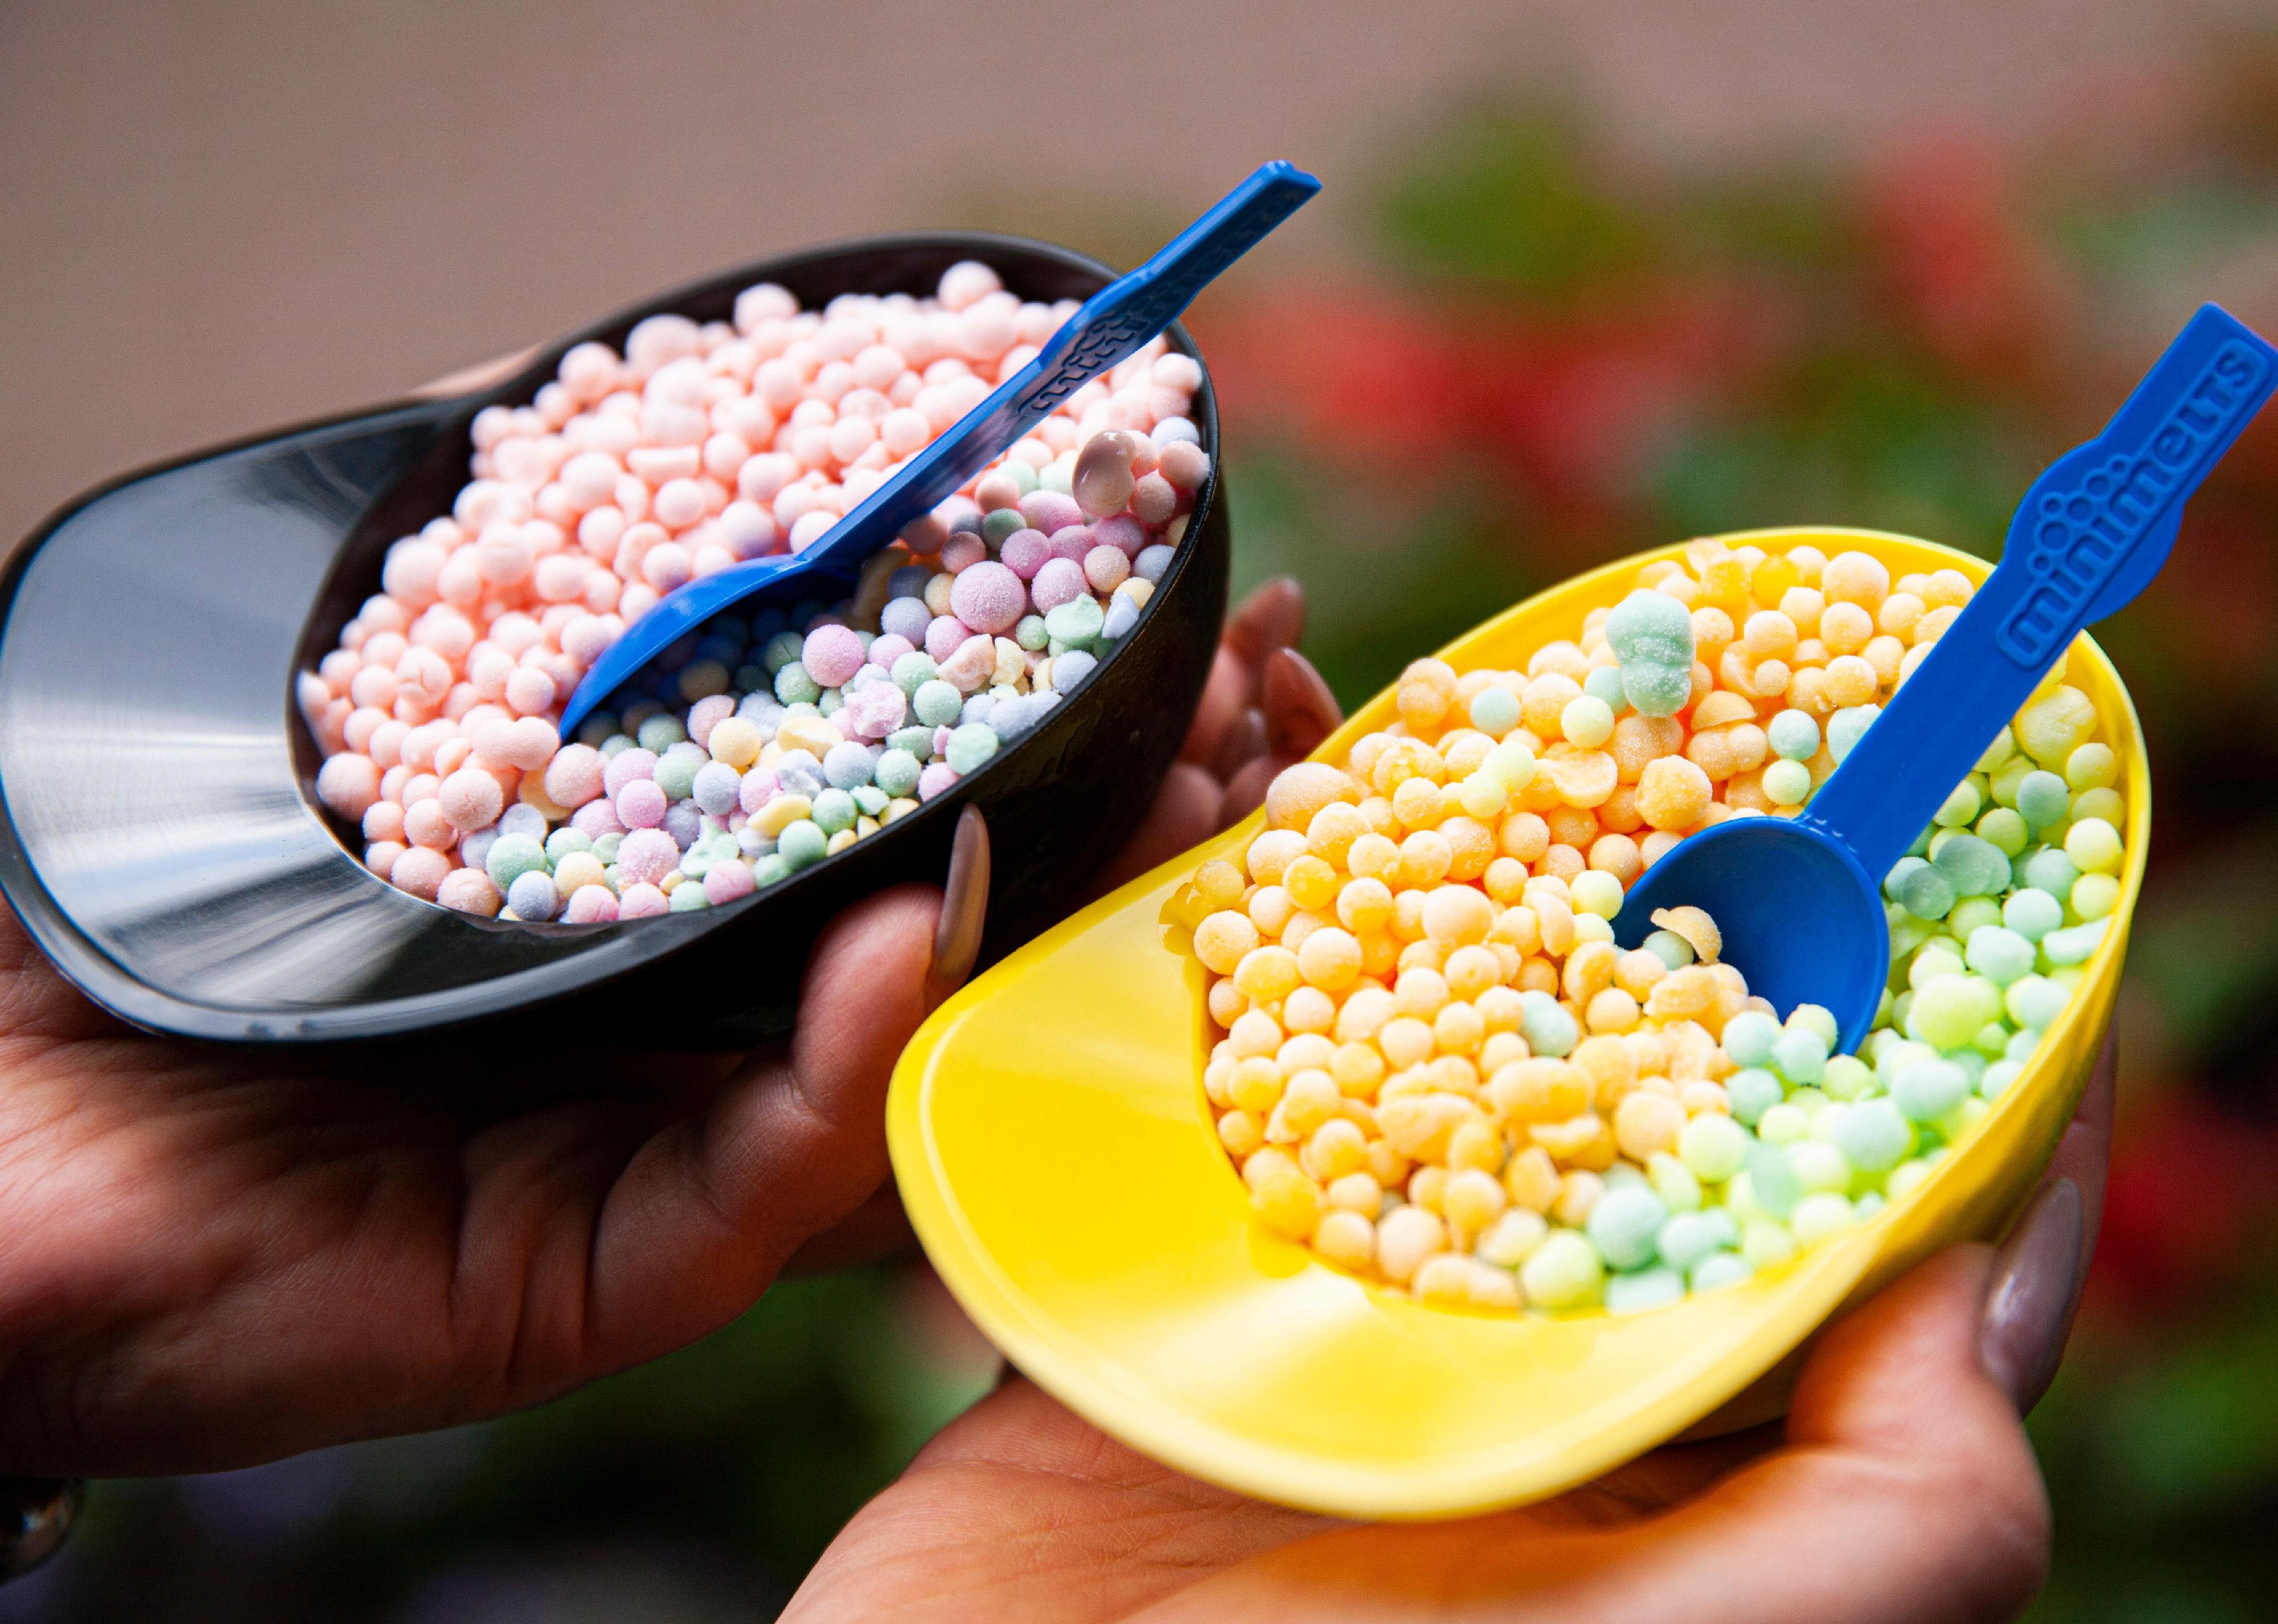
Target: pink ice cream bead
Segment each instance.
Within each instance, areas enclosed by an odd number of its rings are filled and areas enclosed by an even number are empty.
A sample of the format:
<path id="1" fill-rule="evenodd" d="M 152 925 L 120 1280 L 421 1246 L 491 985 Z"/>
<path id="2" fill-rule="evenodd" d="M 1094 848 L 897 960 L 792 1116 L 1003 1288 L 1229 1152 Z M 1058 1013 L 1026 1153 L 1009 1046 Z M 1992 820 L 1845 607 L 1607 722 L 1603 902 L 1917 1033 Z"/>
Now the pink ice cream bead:
<path id="1" fill-rule="evenodd" d="M 662 822 L 669 804 L 665 793 L 652 779 L 639 778 L 630 782 L 613 798 L 617 815 L 629 829 L 636 831 L 654 829 Z"/>
<path id="2" fill-rule="evenodd" d="M 615 922 L 620 915 L 620 900 L 603 885 L 590 883 L 577 888 L 570 898 L 562 915 L 562 923 L 572 924 L 593 924 Z"/>
<path id="3" fill-rule="evenodd" d="M 678 865 L 679 849 L 671 836 L 655 828 L 640 828 L 626 834 L 619 848 L 617 864 L 622 879 L 634 885 L 654 885 Z M 621 904 L 630 900 L 630 892 L 621 893 Z"/>
<path id="4" fill-rule="evenodd" d="M 918 785 L 918 795 L 921 801 L 929 801 L 954 786 L 960 776 L 944 762 L 936 762 L 924 768 L 921 774 Z"/>
<path id="5" fill-rule="evenodd" d="M 407 893 L 426 900 L 435 900 L 440 885 L 453 869 L 452 860 L 441 851 L 421 846 L 412 846 L 395 860 L 388 877 L 390 883 Z"/>
<path id="6" fill-rule="evenodd" d="M 955 573 L 961 574 L 988 559 L 987 546 L 981 537 L 970 532 L 959 532 L 951 537 L 942 550 L 941 558 L 944 567 Z M 394 686 L 392 677 L 387 684 L 388 703 L 393 701 Z"/>
<path id="7" fill-rule="evenodd" d="M 620 921 L 665 915 L 669 912 L 669 902 L 665 893 L 653 884 L 635 883 L 627 886 L 618 900 L 617 917 Z"/>
<path id="8" fill-rule="evenodd" d="M 685 725 L 689 738 L 699 745 L 707 745 L 712 730 L 719 722 L 734 714 L 737 703 L 724 694 L 715 694 L 700 700 L 691 709 Z"/>
<path id="9" fill-rule="evenodd" d="M 975 693 L 985 686 L 995 666 L 996 653 L 993 637 L 984 634 L 975 634 L 938 666 L 938 675 L 965 693 Z"/>
<path id="10" fill-rule="evenodd" d="M 613 799 L 629 784 L 636 780 L 652 778 L 658 759 L 655 754 L 641 747 L 636 747 L 623 750 L 608 761 L 604 775 L 604 792 Z"/>
<path id="11" fill-rule="evenodd" d="M 1091 549 L 1099 543 L 1091 527 L 1079 525 L 1065 527 L 1051 537 L 1051 556 L 1070 560 L 1080 564 Z"/>
<path id="12" fill-rule="evenodd" d="M 438 886 L 435 900 L 447 908 L 486 917 L 495 917 L 503 902 L 494 885 L 481 869 L 460 868 L 447 873 Z"/>
<path id="13" fill-rule="evenodd" d="M 1021 498 L 1019 509 L 1030 525 L 1049 536 L 1061 529 L 1082 522 L 1083 515 L 1080 506 L 1067 494 L 1039 488 Z"/>
<path id="14" fill-rule="evenodd" d="M 563 746 L 546 766 L 542 785 L 547 798 L 558 805 L 574 810 L 592 802 L 604 792 L 607 762 L 596 748 L 580 742 Z"/>
<path id="15" fill-rule="evenodd" d="M 808 633 L 802 646 L 801 663 L 809 676 L 823 687 L 838 687 L 852 678 L 867 657 L 860 636 L 849 627 L 843 625 L 821 625 Z"/>
<path id="16" fill-rule="evenodd" d="M 864 739 L 881 739 L 903 724 L 908 701 L 899 687 L 889 681 L 875 681 L 847 698 L 842 716 L 851 721 L 855 733 Z"/>
<path id="17" fill-rule="evenodd" d="M 1128 578 L 1131 571 L 1131 560 L 1120 548 L 1103 544 L 1093 548 L 1082 563 L 1087 581 L 1094 592 L 1109 594 Z"/>
<path id="18" fill-rule="evenodd" d="M 1097 542 L 1115 547 L 1132 560 L 1150 543 L 1150 538 L 1144 525 L 1128 514 L 1120 513 L 1098 520 L 1090 527 Z"/>
<path id="19" fill-rule="evenodd" d="M 1043 532 L 1033 529 L 1023 529 L 1007 537 L 1001 550 L 1001 562 L 1024 582 L 1032 580 L 1039 570 L 1053 555 L 1051 543 Z"/>
<path id="20" fill-rule="evenodd" d="M 326 807 L 342 818 L 359 820 L 379 798 L 381 770 L 369 756 L 349 753 L 333 756 L 321 766 L 317 779 L 317 793 Z"/>
<path id="21" fill-rule="evenodd" d="M 570 826 L 584 834 L 591 840 L 599 840 L 603 834 L 624 832 L 623 825 L 610 801 L 605 797 L 598 797 L 576 809 L 570 822 Z"/>
<path id="22" fill-rule="evenodd" d="M 749 867 L 740 860 L 728 859 L 715 863 L 708 869 L 703 882 L 704 893 L 710 905 L 719 906 L 750 894 L 756 889 L 754 878 Z"/>
<path id="23" fill-rule="evenodd" d="M 998 561 L 983 561 L 972 565 L 956 576 L 951 590 L 952 609 L 959 619 L 976 632 L 995 634 L 1011 631 L 1027 609 L 1027 590 L 1021 578 L 1011 568 Z"/>
<path id="24" fill-rule="evenodd" d="M 497 821 L 504 808 L 503 792 L 493 776 L 477 768 L 464 768 L 441 782 L 436 795 L 441 814 L 458 831 L 470 831 L 487 827 Z"/>
<path id="25" fill-rule="evenodd" d="M 745 815 L 756 815 L 774 794 L 777 786 L 776 777 L 772 770 L 755 766 L 742 778 L 739 786 L 738 805 Z"/>
<path id="26" fill-rule="evenodd" d="M 925 637 L 925 653 L 938 663 L 947 659 L 973 635 L 973 629 L 953 615 L 936 616 L 929 624 Z"/>
<path id="27" fill-rule="evenodd" d="M 888 633 L 875 639 L 868 652 L 868 663 L 883 670 L 891 671 L 893 663 L 902 655 L 913 651 L 914 647 L 908 639 L 897 633 Z"/>
<path id="28" fill-rule="evenodd" d="M 1073 560 L 1055 558 L 1044 565 L 1030 586 L 1030 594 L 1038 613 L 1046 614 L 1087 593 L 1088 584 L 1082 566 Z"/>

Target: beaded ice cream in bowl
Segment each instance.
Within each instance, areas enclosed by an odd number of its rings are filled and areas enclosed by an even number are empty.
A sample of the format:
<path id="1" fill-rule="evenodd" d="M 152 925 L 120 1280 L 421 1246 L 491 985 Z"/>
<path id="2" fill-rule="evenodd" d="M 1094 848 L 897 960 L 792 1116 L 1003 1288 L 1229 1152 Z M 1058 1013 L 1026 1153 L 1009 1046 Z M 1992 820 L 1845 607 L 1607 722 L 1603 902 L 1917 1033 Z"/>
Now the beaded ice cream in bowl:
<path id="1" fill-rule="evenodd" d="M 1868 1041 L 1843 1055 L 1830 1010 L 1768 1005 L 1698 909 L 1668 909 L 1641 947 L 1617 947 L 1611 923 L 1637 877 L 1688 835 L 1734 817 L 1795 816 L 1989 574 L 1975 557 L 1903 536 L 1811 527 L 1697 540 L 1606 566 L 1498 616 L 1410 670 L 1274 787 L 1261 812 L 1031 943 L 943 1007 L 905 1053 L 888 1108 L 897 1175 L 921 1239 L 966 1308 L 1024 1372 L 1104 1429 L 1176 1467 L 1263 1498 L 1357 1516 L 1446 1516 L 1551 1496 L 1690 1429 L 1743 1424 L 1779 1412 L 1794 1358 L 1823 1324 L 1944 1245 L 1998 1235 L 2028 1196 L 2085 1082 L 2114 996 L 2149 831 L 2148 781 L 2141 732 L 2120 678 L 2091 640 L 2078 639 L 1884 881 L 1892 973 Z M 1624 690 L 1625 601 L 1642 592 L 1686 630 L 1691 656 L 1670 695 Z"/>

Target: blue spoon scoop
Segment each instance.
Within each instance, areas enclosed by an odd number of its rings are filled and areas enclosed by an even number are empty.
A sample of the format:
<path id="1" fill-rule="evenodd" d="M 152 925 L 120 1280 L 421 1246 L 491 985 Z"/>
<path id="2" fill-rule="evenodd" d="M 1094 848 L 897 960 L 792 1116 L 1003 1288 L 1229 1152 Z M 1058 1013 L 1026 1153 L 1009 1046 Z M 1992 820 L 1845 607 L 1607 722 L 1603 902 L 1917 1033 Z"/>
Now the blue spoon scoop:
<path id="1" fill-rule="evenodd" d="M 1093 295 L 1046 342 L 1034 360 L 911 459 L 807 550 L 746 561 L 687 584 L 652 608 L 595 662 L 573 692 L 559 724 L 565 738 L 603 700 L 688 632 L 760 589 L 794 581 L 813 596 L 839 596 L 857 579 L 863 563 L 1022 437 L 1088 381 L 1132 356 L 1167 326 L 1203 289 L 1321 188 L 1318 179 L 1280 160 L 1264 164 L 1147 262 Z"/>
<path id="2" fill-rule="evenodd" d="M 2030 487 L 2013 518 L 2000 563 L 1797 818 L 1735 817 L 1686 838 L 1654 865 L 1630 892 L 1614 927 L 1618 942 L 1634 947 L 1652 931 L 1655 910 L 1687 904 L 1705 908 L 1718 923 L 1727 957 L 1781 1011 L 1811 1001 L 1836 1015 L 1842 1052 L 1853 1051 L 1870 1029 L 1890 969 L 1889 931 L 1880 883 L 2084 626 L 2125 607 L 2158 572 L 2175 542 L 2184 503 L 2278 386 L 2278 350 L 2212 303 L 2197 312 L 2100 435 L 2057 459 Z"/>

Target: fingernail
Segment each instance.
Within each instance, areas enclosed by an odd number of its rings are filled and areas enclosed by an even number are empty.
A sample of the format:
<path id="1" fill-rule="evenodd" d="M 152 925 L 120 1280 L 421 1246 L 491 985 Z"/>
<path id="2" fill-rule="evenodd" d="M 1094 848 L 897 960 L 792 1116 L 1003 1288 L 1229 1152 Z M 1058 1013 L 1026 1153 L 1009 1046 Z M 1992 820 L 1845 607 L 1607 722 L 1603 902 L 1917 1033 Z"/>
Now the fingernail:
<path id="1" fill-rule="evenodd" d="M 1265 754 L 1268 747 L 1268 725 L 1265 715 L 1259 709 L 1253 707 L 1245 709 L 1228 729 L 1212 764 L 1212 774 L 1222 782 L 1231 779 L 1244 765 Z"/>
<path id="2" fill-rule="evenodd" d="M 2049 1385 L 2060 1361 L 2079 1293 L 2084 1244 L 2084 1206 L 2079 1188 L 2069 1179 L 2059 1178 L 2040 1191 L 1997 1255 L 1982 1318 L 1980 1352 L 1984 1367 L 2012 1398 L 2021 1414 L 2030 1411 Z"/>
<path id="3" fill-rule="evenodd" d="M 960 814 L 955 834 L 927 980 L 928 1007 L 936 1006 L 963 984 L 971 973 L 980 951 L 990 882 L 990 849 L 986 821 L 978 808 L 968 804 Z"/>
<path id="4" fill-rule="evenodd" d="M 1268 747 L 1276 755 L 1300 756 L 1308 755 L 1342 723 L 1342 712 L 1334 694 L 1311 663 L 1292 647 L 1283 647 L 1269 656 L 1264 670 L 1263 693 Z"/>

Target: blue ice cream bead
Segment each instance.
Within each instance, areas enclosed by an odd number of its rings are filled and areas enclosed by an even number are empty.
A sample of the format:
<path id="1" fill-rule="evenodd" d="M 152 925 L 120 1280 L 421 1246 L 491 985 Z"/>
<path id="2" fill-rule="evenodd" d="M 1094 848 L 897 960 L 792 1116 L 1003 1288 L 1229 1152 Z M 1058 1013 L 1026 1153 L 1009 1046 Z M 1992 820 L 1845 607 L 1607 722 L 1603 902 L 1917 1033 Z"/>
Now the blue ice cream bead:
<path id="1" fill-rule="evenodd" d="M 525 835 L 542 843 L 547 832 L 547 823 L 544 814 L 526 803 L 518 803 L 507 808 L 498 822 L 497 827 L 501 834 L 510 833 Z"/>
<path id="2" fill-rule="evenodd" d="M 2064 778 L 2053 772 L 2040 769 L 2026 775 L 2017 787 L 2015 810 L 2037 829 L 2064 822 L 2070 815 L 2072 793 Z"/>
<path id="3" fill-rule="evenodd" d="M 1158 448 L 1174 440 L 1200 445 L 1199 431 L 1191 419 L 1184 416 L 1173 416 L 1158 420 L 1150 432 L 1150 438 Z"/>
<path id="4" fill-rule="evenodd" d="M 835 787 L 825 790 L 813 801 L 811 813 L 813 823 L 827 834 L 835 834 L 854 826 L 857 812 L 852 798 L 845 790 Z"/>
<path id="5" fill-rule="evenodd" d="M 824 690 L 809 674 L 800 662 L 794 660 L 776 671 L 774 682 L 774 693 L 778 701 L 786 705 L 802 703 L 815 704 L 822 699 Z"/>
<path id="6" fill-rule="evenodd" d="M 958 725 L 988 721 L 997 702 L 995 696 L 987 691 L 967 695 L 960 710 Z"/>
<path id="7" fill-rule="evenodd" d="M 463 836 L 459 847 L 459 861 L 463 866 L 487 870 L 487 855 L 502 831 L 493 827 L 474 831 Z"/>
<path id="8" fill-rule="evenodd" d="M 786 631 L 774 634 L 765 643 L 760 662 L 770 673 L 777 676 L 789 666 L 800 661 L 804 646 L 804 638 L 797 632 Z"/>
<path id="9" fill-rule="evenodd" d="M 1722 1045 L 1728 1058 L 1738 1067 L 1766 1067 L 1772 1062 L 1776 1044 L 1781 1034 L 1781 1026 L 1771 1015 L 1754 1010 L 1744 1010 L 1728 1019 L 1722 1035 Z"/>
<path id="10" fill-rule="evenodd" d="M 1788 709 L 1776 715 L 1765 730 L 1771 750 L 1784 760 L 1806 762 L 1817 752 L 1820 743 L 1820 729 L 1815 718 L 1802 709 Z"/>
<path id="11" fill-rule="evenodd" d="M 952 726 L 959 721 L 964 702 L 963 693 L 949 682 L 936 678 L 921 686 L 913 697 L 913 710 L 917 721 L 929 727 Z"/>
<path id="12" fill-rule="evenodd" d="M 924 762 L 906 747 L 890 747 L 880 757 L 874 770 L 874 778 L 876 787 L 890 796 L 898 798 L 914 794 Z"/>
<path id="13" fill-rule="evenodd" d="M 820 762 L 809 752 L 802 748 L 786 751 L 778 759 L 774 770 L 779 787 L 791 793 L 812 797 L 826 786 Z"/>
<path id="14" fill-rule="evenodd" d="M 1608 1314 L 1617 1315 L 1638 1314 L 1681 1301 L 1686 1293 L 1685 1277 L 1673 1268 L 1655 1267 L 1609 1277 L 1603 1287 L 1603 1304 Z"/>
<path id="15" fill-rule="evenodd" d="M 2032 969 L 2036 958 L 2035 941 L 2016 931 L 1999 925 L 1984 925 L 1969 933 L 1964 957 L 1968 967 L 2005 988 Z"/>
<path id="16" fill-rule="evenodd" d="M 1522 994 L 1521 1032 L 1534 1054 L 1561 1059 L 1571 1053 L 1580 1039 L 1579 1027 L 1573 1015 L 1548 993 L 1529 991 Z"/>
<path id="17" fill-rule="evenodd" d="M 1621 670 L 1617 665 L 1591 667 L 1583 682 L 1584 693 L 1602 702 L 1618 715 L 1628 704 Z M 1509 692 L 1502 689 L 1489 689 L 1482 692 Z M 1511 696 L 1516 706 L 1516 695 Z M 1474 726 L 1479 725 L 1474 718 Z"/>
<path id="18" fill-rule="evenodd" d="M 529 872 L 546 873 L 546 854 L 537 839 L 526 833 L 501 833 L 493 842 L 486 855 L 485 869 L 493 885 L 503 893 L 509 893 L 516 879 Z"/>
<path id="19" fill-rule="evenodd" d="M 1073 646 L 1086 645 L 1098 636 L 1104 627 L 1104 613 L 1097 601 L 1087 593 L 1079 595 L 1049 611 L 1045 617 L 1045 629 L 1051 638 Z"/>
<path id="20" fill-rule="evenodd" d="M 996 754 L 1000 743 L 996 733 L 984 724 L 968 724 L 955 728 L 951 734 L 944 755 L 948 765 L 961 776 L 975 771 Z"/>
<path id="21" fill-rule="evenodd" d="M 1770 1070 L 1758 1065 L 1738 1069 L 1724 1080 L 1732 1118 L 1744 1126 L 1754 1126 L 1766 1112 L 1782 1102 L 1785 1092 L 1778 1077 Z"/>
<path id="22" fill-rule="evenodd" d="M 549 869 L 574 853 L 590 851 L 593 843 L 585 831 L 565 826 L 552 831 L 546 839 L 544 848 Z M 468 866 L 477 866 L 470 860 Z"/>
<path id="23" fill-rule="evenodd" d="M 1587 1237 L 1610 1268 L 1619 1270 L 1638 1268 L 1654 1260 L 1658 1233 L 1669 1216 L 1665 1205 L 1650 1188 L 1640 1184 L 1617 1188 L 1609 1187 L 1592 1209 L 1585 1226 Z"/>
<path id="24" fill-rule="evenodd" d="M 1175 549 L 1167 544 L 1155 543 L 1143 548 L 1134 561 L 1133 574 L 1152 584 L 1158 584 L 1167 571 L 1175 556 Z"/>
<path id="25" fill-rule="evenodd" d="M 2020 877 L 2024 885 L 2042 891 L 2059 900 L 2068 898 L 2079 877 L 2078 868 L 2063 849 L 2052 846 L 2043 846 L 2026 856 Z"/>
<path id="26" fill-rule="evenodd" d="M 1928 920 L 1942 919 L 1957 900 L 1954 885 L 1946 874 L 1934 864 L 1925 862 L 1899 878 L 1896 900 L 1915 917 Z"/>
<path id="27" fill-rule="evenodd" d="M 1119 641 L 1128 636 L 1135 626 L 1139 613 L 1138 606 L 1127 596 L 1118 594 L 1111 601 L 1106 609 L 1101 636 L 1102 640 Z"/>
<path id="28" fill-rule="evenodd" d="M 1913 1145 L 1914 1130 L 1899 1106 L 1888 1098 L 1875 1098 L 1847 1106 L 1831 1130 L 1834 1145 L 1854 1168 L 1869 1174 L 1885 1173 L 1902 1161 Z"/>
<path id="29" fill-rule="evenodd" d="M 1624 698 L 1643 716 L 1671 716 L 1683 709 L 1691 696 L 1692 673 L 1691 665 L 1663 665 L 1642 660 L 1625 662 L 1621 667 Z"/>
<path id="30" fill-rule="evenodd" d="M 702 833 L 702 816 L 690 801 L 673 802 L 668 808 L 661 826 L 684 853 Z"/>
<path id="31" fill-rule="evenodd" d="M 830 786 L 842 790 L 849 790 L 871 781 L 874 769 L 871 750 L 862 744 L 850 740 L 829 747 L 822 763 L 824 778 Z"/>
<path id="32" fill-rule="evenodd" d="M 553 878 L 541 869 L 530 869 L 517 875 L 507 889 L 506 904 L 520 919 L 529 922 L 551 921 L 559 910 L 560 900 Z"/>
<path id="33" fill-rule="evenodd" d="M 1932 861 L 1937 869 L 1948 878 L 1957 897 L 1999 895 L 2008 888 L 2012 876 L 2009 859 L 1990 842 L 1972 834 L 1955 833 L 1940 844 Z"/>
<path id="34" fill-rule="evenodd" d="M 702 812 L 724 817 L 738 808 L 741 779 L 735 769 L 724 762 L 712 762 L 699 769 L 692 779 L 691 794 Z"/>
<path id="35" fill-rule="evenodd" d="M 1694 641 L 1690 615 L 1684 604 L 1670 595 L 1647 588 L 1632 592 L 1609 611 L 1603 627 L 1609 646 L 1624 668 L 1633 663 L 1689 670 L 1694 656 Z"/>
<path id="36" fill-rule="evenodd" d="M 692 793 L 696 776 L 705 759 L 675 752 L 661 756 L 652 772 L 653 780 L 669 801 L 687 800 Z"/>
<path id="37" fill-rule="evenodd" d="M 1003 742 L 1008 743 L 1024 735 L 1032 729 L 1040 713 L 1029 697 L 1016 693 L 1010 697 L 999 700 L 990 714 L 989 724 Z"/>
<path id="38" fill-rule="evenodd" d="M 1928 1123 L 1947 1115 L 1970 1091 L 1970 1078 L 1960 1066 L 1943 1060 L 1916 1061 L 1900 1071 L 1892 1078 L 1889 1099 L 1896 1109 L 1915 1123 Z"/>
<path id="39" fill-rule="evenodd" d="M 812 818 L 800 818 L 787 825 L 777 836 L 777 854 L 794 872 L 811 866 L 826 855 L 828 835 Z"/>
<path id="40" fill-rule="evenodd" d="M 1772 1046 L 1772 1062 L 1777 1070 L 1791 1083 L 1802 1085 L 1816 1084 L 1825 1074 L 1830 1046 L 1818 1030 L 1809 1027 L 1792 1027 L 1782 1031 Z"/>
<path id="41" fill-rule="evenodd" d="M 938 666 L 931 657 L 921 649 L 913 649 L 896 658 L 891 670 L 891 679 L 909 696 L 914 696 L 919 688 L 937 677 Z"/>
<path id="42" fill-rule="evenodd" d="M 1056 693 L 1068 694 L 1096 669 L 1098 661 L 1089 653 L 1078 647 L 1052 659 L 1050 673 L 1051 688 Z"/>
<path id="43" fill-rule="evenodd" d="M 1826 729 L 1826 745 L 1830 755 L 1839 765 L 1879 714 L 1880 706 L 1869 703 L 1837 710 L 1829 719 Z"/>

